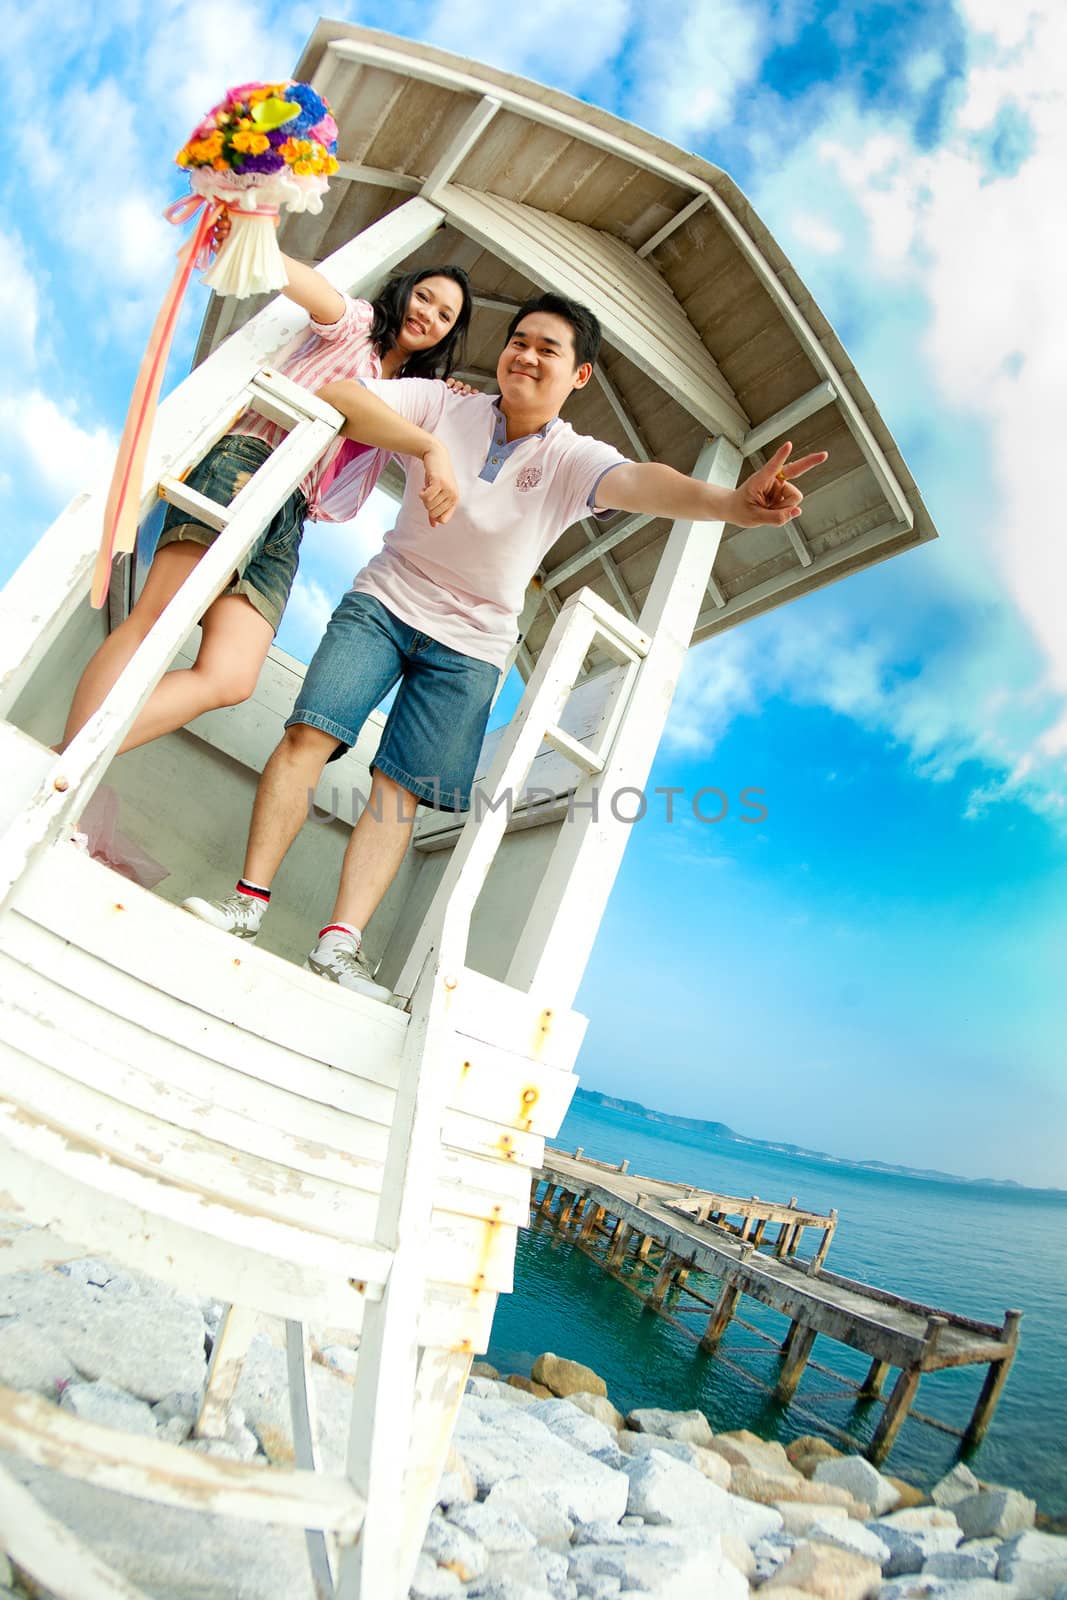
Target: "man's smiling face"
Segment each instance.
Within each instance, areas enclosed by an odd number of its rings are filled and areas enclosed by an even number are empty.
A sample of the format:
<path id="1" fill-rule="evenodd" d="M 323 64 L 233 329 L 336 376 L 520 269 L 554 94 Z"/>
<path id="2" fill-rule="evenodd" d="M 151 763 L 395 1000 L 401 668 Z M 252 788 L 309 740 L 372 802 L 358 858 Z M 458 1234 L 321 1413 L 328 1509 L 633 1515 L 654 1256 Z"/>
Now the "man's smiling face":
<path id="1" fill-rule="evenodd" d="M 574 330 L 565 319 L 548 312 L 531 312 L 519 324 L 501 353 L 497 368 L 497 379 L 502 399 L 506 406 L 524 411 L 534 409 L 547 419 L 557 414 L 571 392 L 587 383 L 593 369 L 588 363 L 575 367 Z"/>

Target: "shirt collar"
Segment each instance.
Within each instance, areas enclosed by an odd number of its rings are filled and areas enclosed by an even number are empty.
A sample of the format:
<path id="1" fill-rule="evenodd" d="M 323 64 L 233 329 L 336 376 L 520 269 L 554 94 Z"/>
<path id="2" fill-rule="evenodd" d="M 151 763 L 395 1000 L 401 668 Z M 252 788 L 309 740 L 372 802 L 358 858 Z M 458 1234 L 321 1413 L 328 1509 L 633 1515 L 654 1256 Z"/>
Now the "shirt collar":
<path id="1" fill-rule="evenodd" d="M 494 400 L 492 404 L 492 410 L 494 422 L 494 440 L 501 444 L 507 443 L 507 420 L 500 409 L 498 400 Z M 511 446 L 519 443 L 526 438 L 537 437 L 544 438 L 552 427 L 560 421 L 558 415 L 551 418 L 534 434 L 529 435 L 510 441 Z"/>

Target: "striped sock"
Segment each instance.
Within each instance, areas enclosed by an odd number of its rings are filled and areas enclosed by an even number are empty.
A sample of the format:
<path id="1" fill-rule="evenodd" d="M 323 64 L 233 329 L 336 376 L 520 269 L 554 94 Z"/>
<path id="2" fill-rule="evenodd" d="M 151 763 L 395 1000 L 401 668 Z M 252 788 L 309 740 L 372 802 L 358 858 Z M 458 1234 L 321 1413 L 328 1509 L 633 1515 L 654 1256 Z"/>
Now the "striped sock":
<path id="1" fill-rule="evenodd" d="M 327 925 L 321 929 L 318 937 L 320 944 L 328 935 L 335 934 L 354 938 L 357 945 L 362 943 L 362 931 L 353 925 L 338 922 Z"/>
<path id="2" fill-rule="evenodd" d="M 265 905 L 269 904 L 271 897 L 270 889 L 241 878 L 238 878 L 236 886 L 237 892 L 260 901 Z"/>

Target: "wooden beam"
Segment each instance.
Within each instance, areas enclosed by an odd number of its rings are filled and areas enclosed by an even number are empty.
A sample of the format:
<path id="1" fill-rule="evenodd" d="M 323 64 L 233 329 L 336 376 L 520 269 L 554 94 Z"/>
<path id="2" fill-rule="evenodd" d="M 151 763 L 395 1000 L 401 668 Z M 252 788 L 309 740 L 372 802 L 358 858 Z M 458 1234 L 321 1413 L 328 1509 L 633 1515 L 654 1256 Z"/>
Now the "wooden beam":
<path id="1" fill-rule="evenodd" d="M 699 1349 L 705 1353 L 713 1352 L 717 1347 L 733 1316 L 741 1291 L 739 1285 L 729 1280 L 722 1284 L 719 1296 L 699 1344 Z"/>
<path id="2" fill-rule="evenodd" d="M 706 202 L 706 195 L 700 193 L 663 226 L 643 245 L 637 249 L 637 256 L 644 258 L 651 254 L 679 228 L 685 224 L 691 217 L 703 207 Z"/>
<path id="3" fill-rule="evenodd" d="M 890 1368 L 890 1363 L 874 1358 L 858 1391 L 859 1398 L 868 1399 L 876 1399 L 881 1397 L 882 1389 Z"/>
<path id="4" fill-rule="evenodd" d="M 501 105 L 500 100 L 485 94 L 472 111 L 457 134 L 442 153 L 422 187 L 423 196 L 432 201 L 437 191 L 448 183 L 497 113 Z"/>
<path id="5" fill-rule="evenodd" d="M 792 1399 L 804 1370 L 818 1331 L 810 1325 L 794 1324 L 791 1340 L 775 1388 L 775 1396 L 784 1403 Z"/>
<path id="6" fill-rule="evenodd" d="M 921 1376 L 920 1368 L 914 1368 L 901 1370 L 865 1455 L 874 1465 L 879 1466 L 887 1457 L 917 1393 Z"/>
<path id="7" fill-rule="evenodd" d="M 1011 1353 L 999 1361 L 990 1363 L 981 1391 L 964 1435 L 965 1448 L 975 1448 L 983 1439 L 990 1423 L 1012 1365 L 1014 1357 L 1014 1348 Z M 1015 1346 L 1022 1313 L 1016 1310 L 1006 1313 L 1004 1336 Z"/>
<path id="8" fill-rule="evenodd" d="M 585 569 L 603 554 L 611 550 L 631 534 L 655 519 L 645 514 L 635 514 L 624 517 L 623 521 L 593 540 L 586 550 L 580 551 L 544 575 L 544 586 L 546 591 L 552 591 L 571 577 Z"/>
<path id="9" fill-rule="evenodd" d="M 613 383 L 601 366 L 597 364 L 594 368 L 594 378 L 604 394 L 637 459 L 642 462 L 650 460 L 651 456 L 636 424 L 626 407 Z"/>
<path id="10" fill-rule="evenodd" d="M 837 399 L 837 390 L 830 381 L 824 380 L 813 388 L 749 431 L 742 442 L 741 449 L 747 459 L 770 442 L 781 438 L 797 425 Z"/>
<path id="11" fill-rule="evenodd" d="M 414 176 L 397 171 L 372 167 L 353 162 L 341 161 L 334 178 L 371 185 L 413 194 L 419 193 L 423 186 L 422 180 Z"/>

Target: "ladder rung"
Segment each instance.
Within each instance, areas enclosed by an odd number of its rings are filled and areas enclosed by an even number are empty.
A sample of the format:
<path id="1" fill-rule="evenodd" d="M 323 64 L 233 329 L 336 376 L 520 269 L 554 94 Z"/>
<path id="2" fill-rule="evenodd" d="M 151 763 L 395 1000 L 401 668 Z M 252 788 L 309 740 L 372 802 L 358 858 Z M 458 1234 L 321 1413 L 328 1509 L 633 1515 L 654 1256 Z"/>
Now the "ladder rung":
<path id="1" fill-rule="evenodd" d="M 558 726 L 551 726 L 546 730 L 545 739 L 555 750 L 590 775 L 594 775 L 604 769 L 604 759 Z"/>
<path id="2" fill-rule="evenodd" d="M 617 655 L 623 662 L 643 659 L 648 653 L 651 643 L 650 637 L 621 613 L 589 588 L 585 586 L 568 603 L 576 602 L 585 607 L 594 617 L 596 635 L 609 647 L 609 652 Z"/>
<path id="3" fill-rule="evenodd" d="M 334 426 L 342 424 L 344 419 L 336 409 L 318 398 L 309 390 L 297 384 L 272 368 L 263 368 L 253 379 L 251 386 L 253 408 L 284 426 L 291 427 L 306 419 L 324 421 Z"/>
<path id="4" fill-rule="evenodd" d="M 218 531 L 228 526 L 232 516 L 232 507 L 224 506 L 188 486 L 177 478 L 168 476 L 161 479 L 158 486 L 159 496 L 179 510 L 185 512 Z"/>

